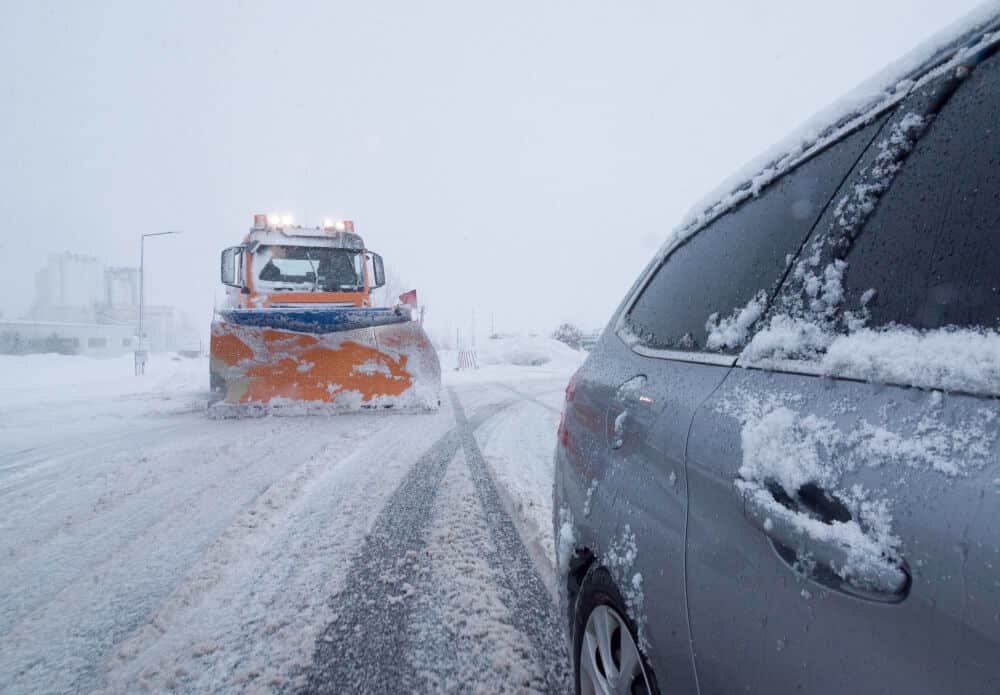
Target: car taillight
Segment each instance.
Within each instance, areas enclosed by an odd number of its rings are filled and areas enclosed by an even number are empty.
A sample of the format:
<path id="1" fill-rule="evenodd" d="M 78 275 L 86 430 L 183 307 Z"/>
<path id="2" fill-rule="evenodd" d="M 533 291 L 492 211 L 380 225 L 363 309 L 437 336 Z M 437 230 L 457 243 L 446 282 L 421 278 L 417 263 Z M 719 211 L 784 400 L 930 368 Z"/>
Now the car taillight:
<path id="1" fill-rule="evenodd" d="M 568 403 L 572 401 L 575 395 L 575 393 L 578 375 L 579 372 L 574 372 L 569 381 L 565 391 L 565 401 Z"/>
<path id="2" fill-rule="evenodd" d="M 568 446 L 568 432 L 565 425 L 566 415 L 569 403 L 573 401 L 575 394 L 578 371 L 571 376 L 565 391 L 565 400 L 563 408 L 561 412 L 560 420 L 558 430 L 558 440 L 563 447 Z"/>

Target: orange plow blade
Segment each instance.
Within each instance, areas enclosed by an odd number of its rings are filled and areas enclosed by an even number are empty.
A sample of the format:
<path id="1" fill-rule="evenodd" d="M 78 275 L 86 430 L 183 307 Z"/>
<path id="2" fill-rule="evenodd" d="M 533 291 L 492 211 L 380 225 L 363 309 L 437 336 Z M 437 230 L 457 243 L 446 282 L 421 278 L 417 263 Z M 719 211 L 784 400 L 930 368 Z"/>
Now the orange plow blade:
<path id="1" fill-rule="evenodd" d="M 222 416 L 307 413 L 372 408 L 436 409 L 440 403 L 441 371 L 436 351 L 418 323 L 409 322 L 328 333 L 310 333 L 266 327 L 242 325 L 218 319 L 212 325 L 210 369 L 212 388 L 217 401 L 211 408 L 212 414 Z"/>

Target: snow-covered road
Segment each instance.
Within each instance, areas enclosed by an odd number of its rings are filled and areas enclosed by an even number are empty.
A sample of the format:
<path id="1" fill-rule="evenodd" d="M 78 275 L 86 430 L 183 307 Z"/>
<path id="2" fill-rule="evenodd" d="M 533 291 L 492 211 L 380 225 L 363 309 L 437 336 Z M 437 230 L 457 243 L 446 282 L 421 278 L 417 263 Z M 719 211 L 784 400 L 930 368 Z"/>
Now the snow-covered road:
<path id="1" fill-rule="evenodd" d="M 470 375 L 451 375 L 441 411 L 427 414 L 375 414 L 223 421 L 208 419 L 203 409 L 204 362 L 173 365 L 173 381 L 140 388 L 60 390 L 46 397 L 10 389 L 0 402 L 0 692 L 271 691 L 376 692 L 456 691 L 563 692 L 570 688 L 562 626 L 553 596 L 551 517 L 551 456 L 566 374 L 558 369 L 500 368 Z"/>

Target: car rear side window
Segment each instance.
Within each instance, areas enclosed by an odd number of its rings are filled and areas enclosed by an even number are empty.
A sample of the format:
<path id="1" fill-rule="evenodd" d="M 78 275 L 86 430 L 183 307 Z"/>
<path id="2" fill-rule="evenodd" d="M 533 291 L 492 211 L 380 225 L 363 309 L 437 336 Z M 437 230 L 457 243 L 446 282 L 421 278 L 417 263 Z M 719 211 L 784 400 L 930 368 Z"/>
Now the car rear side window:
<path id="1" fill-rule="evenodd" d="M 671 253 L 644 288 L 626 316 L 626 326 L 648 348 L 696 351 L 731 351 L 745 340 L 749 321 L 760 314 L 827 203 L 873 137 L 884 119 L 879 119 L 828 148 L 765 189 L 758 197 L 751 199 L 709 224 Z M 713 326 L 733 315 L 734 325 L 742 310 L 748 308 L 730 339 L 718 340 Z"/>
<path id="2" fill-rule="evenodd" d="M 874 327 L 899 324 L 927 330 L 949 326 L 1000 328 L 1000 59 L 993 57 L 973 70 L 930 125 L 865 226 L 848 255 L 845 288 L 848 308 L 864 304 L 870 313 L 868 325 Z"/>

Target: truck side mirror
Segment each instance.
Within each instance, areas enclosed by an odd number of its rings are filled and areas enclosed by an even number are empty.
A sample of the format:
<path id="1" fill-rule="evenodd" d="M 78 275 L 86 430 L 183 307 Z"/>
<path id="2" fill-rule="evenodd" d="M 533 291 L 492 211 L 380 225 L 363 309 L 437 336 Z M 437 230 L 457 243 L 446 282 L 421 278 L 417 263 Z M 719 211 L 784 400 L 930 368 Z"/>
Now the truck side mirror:
<path id="1" fill-rule="evenodd" d="M 243 289 L 243 248 L 238 246 L 228 248 L 223 251 L 221 255 L 221 281 L 225 285 Z"/>
<path id="2" fill-rule="evenodd" d="M 378 288 L 383 286 L 386 284 L 383 258 L 378 254 L 372 252 L 372 263 L 374 279 L 373 288 Z"/>

